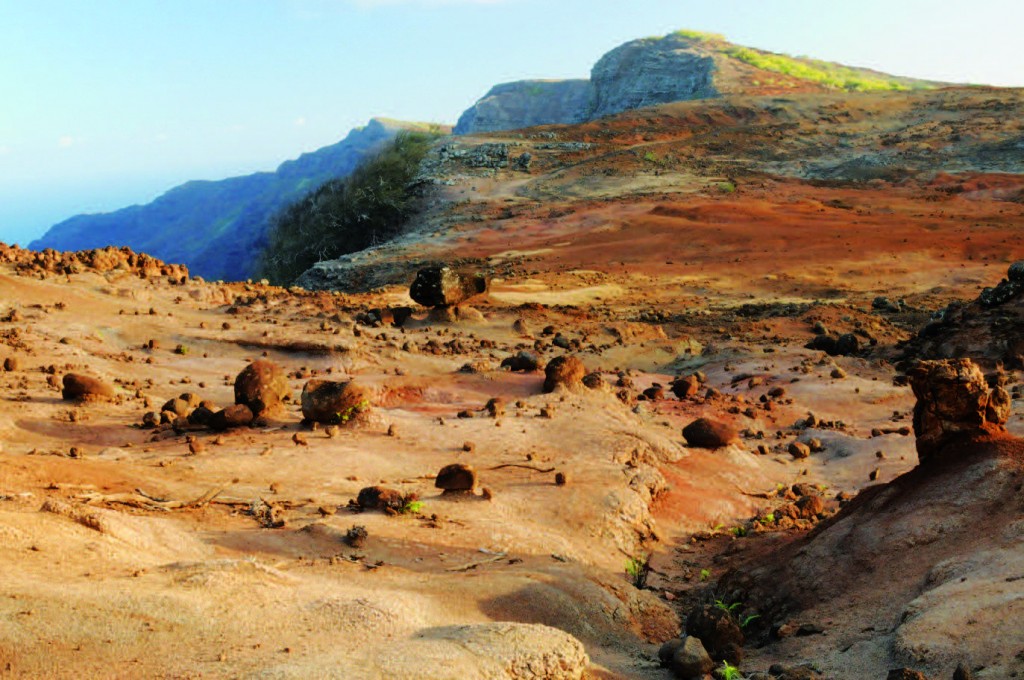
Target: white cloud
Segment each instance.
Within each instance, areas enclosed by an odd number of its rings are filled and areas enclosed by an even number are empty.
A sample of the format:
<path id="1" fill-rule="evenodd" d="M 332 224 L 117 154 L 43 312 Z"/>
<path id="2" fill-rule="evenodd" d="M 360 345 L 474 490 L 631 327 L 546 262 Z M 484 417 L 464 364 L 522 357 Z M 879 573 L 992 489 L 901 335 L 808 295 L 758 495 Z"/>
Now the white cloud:
<path id="1" fill-rule="evenodd" d="M 64 135 L 59 138 L 57 143 L 60 148 L 69 148 L 74 145 L 76 140 L 73 136 L 69 135 Z"/>
<path id="2" fill-rule="evenodd" d="M 298 127 L 301 127 L 306 125 L 307 120 L 304 116 L 300 116 L 294 120 L 294 125 Z"/>

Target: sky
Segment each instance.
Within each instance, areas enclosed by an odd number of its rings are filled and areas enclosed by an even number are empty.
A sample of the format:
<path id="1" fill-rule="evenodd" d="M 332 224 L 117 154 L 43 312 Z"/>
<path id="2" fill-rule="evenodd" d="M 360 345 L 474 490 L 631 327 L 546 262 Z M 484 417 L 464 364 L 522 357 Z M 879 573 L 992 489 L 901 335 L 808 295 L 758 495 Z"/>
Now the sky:
<path id="1" fill-rule="evenodd" d="M 53 224 L 78 213 L 103 212 L 149 200 L 189 179 L 215 179 L 275 168 L 280 162 L 342 139 L 349 130 L 379 115 L 408 120 L 452 123 L 494 84 L 522 78 L 585 78 L 602 54 L 626 41 L 684 28 L 721 33 L 735 43 L 873 68 L 900 75 L 948 81 L 1024 87 L 1024 51 L 1019 46 L 1024 7 L 1022 0 L 976 0 L 969 4 L 914 0 L 93 0 L 0 0 L 0 241 L 26 244 Z"/>

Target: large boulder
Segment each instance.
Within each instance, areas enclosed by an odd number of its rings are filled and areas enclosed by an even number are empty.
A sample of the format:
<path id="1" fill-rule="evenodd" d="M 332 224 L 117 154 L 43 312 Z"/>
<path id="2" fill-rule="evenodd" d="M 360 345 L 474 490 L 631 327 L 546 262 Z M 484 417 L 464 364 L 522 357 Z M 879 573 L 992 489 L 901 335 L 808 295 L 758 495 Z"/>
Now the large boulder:
<path id="1" fill-rule="evenodd" d="M 370 389 L 353 381 L 343 382 L 314 379 L 307 382 L 301 394 L 301 404 L 304 420 L 326 424 L 338 424 L 352 422 L 369 412 L 372 406 Z"/>
<path id="2" fill-rule="evenodd" d="M 1011 396 L 1001 387 L 990 389 L 979 367 L 968 359 L 950 359 L 937 361 L 921 361 L 911 368 L 908 373 L 913 391 L 918 400 L 914 410 L 914 428 L 920 463 L 925 463 L 929 456 L 939 451 L 951 436 L 967 433 L 1002 433 L 1011 409 Z"/>
<path id="3" fill-rule="evenodd" d="M 78 374 L 68 373 L 63 378 L 62 398 L 66 401 L 77 401 L 110 400 L 115 397 L 115 391 L 111 386 L 99 379 L 92 377 Z"/>
<path id="4" fill-rule="evenodd" d="M 553 392 L 560 388 L 575 390 L 581 388 L 583 379 L 586 374 L 586 369 L 582 361 L 574 356 L 560 356 L 549 362 L 545 369 L 545 379 L 543 388 L 544 392 L 549 393 Z"/>
<path id="5" fill-rule="evenodd" d="M 682 680 L 700 680 L 714 668 L 714 663 L 705 648 L 701 640 L 693 636 L 687 636 L 682 639 L 681 644 L 676 648 L 670 661 L 670 667 L 676 677 Z"/>
<path id="6" fill-rule="evenodd" d="M 699 639 L 712 659 L 719 661 L 727 661 L 733 664 L 738 664 L 742 661 L 745 638 L 739 625 L 731 613 L 720 607 L 713 605 L 706 605 L 692 610 L 686 621 L 686 634 Z"/>
<path id="7" fill-rule="evenodd" d="M 424 268 L 420 270 L 410 288 L 410 295 L 415 302 L 427 307 L 448 307 L 460 304 L 472 297 L 486 292 L 488 284 L 486 277 L 479 273 L 460 273 L 448 266 L 443 265 Z"/>
<path id="8" fill-rule="evenodd" d="M 689 445 L 696 448 L 715 449 L 725 447 L 739 439 L 739 433 L 733 427 L 728 424 L 702 417 L 692 422 L 683 429 L 682 433 Z"/>
<path id="9" fill-rule="evenodd" d="M 477 480 L 475 471 L 472 467 L 464 464 L 452 464 L 446 466 L 439 471 L 435 480 L 435 487 L 443 490 L 446 492 L 468 492 L 473 490 Z"/>
<path id="10" fill-rule="evenodd" d="M 237 377 L 234 384 L 235 403 L 247 406 L 255 417 L 274 414 L 281 410 L 284 402 L 290 399 L 290 390 L 287 378 L 282 368 L 275 363 L 267 360 L 257 360 L 245 368 Z"/>

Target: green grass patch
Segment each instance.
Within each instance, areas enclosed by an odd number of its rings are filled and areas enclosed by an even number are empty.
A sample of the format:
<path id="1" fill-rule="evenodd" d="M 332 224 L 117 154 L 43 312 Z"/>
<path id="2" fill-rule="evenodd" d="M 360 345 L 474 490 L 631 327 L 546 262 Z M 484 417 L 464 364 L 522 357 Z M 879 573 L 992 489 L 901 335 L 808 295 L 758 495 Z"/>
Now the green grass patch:
<path id="1" fill-rule="evenodd" d="M 831 88 L 862 92 L 875 91 L 904 91 L 912 88 L 901 81 L 871 75 L 864 71 L 824 61 L 798 59 L 785 55 L 768 53 L 743 47 L 732 47 L 723 51 L 726 55 L 760 69 L 793 77 L 821 84 Z"/>

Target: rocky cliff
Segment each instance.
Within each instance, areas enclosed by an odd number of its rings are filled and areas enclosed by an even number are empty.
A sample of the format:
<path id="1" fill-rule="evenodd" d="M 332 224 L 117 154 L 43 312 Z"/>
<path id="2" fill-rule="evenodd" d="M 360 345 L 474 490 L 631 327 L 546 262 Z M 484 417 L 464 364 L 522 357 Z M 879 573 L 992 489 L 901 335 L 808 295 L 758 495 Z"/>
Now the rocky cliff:
<path id="1" fill-rule="evenodd" d="M 283 163 L 273 172 L 264 172 L 216 181 L 191 181 L 171 189 L 150 203 L 128 207 L 111 213 L 75 216 L 52 227 L 44 236 L 29 245 L 34 251 L 49 248 L 64 251 L 75 251 L 110 246 L 126 246 L 169 262 L 185 264 L 195 274 L 211 279 L 240 280 L 250 277 L 272 218 L 282 208 L 327 181 L 349 175 L 364 157 L 372 153 L 401 130 L 416 124 L 375 118 L 366 126 L 352 130 L 344 140 Z"/>
<path id="2" fill-rule="evenodd" d="M 668 35 L 630 41 L 605 54 L 594 66 L 589 80 L 553 81 L 524 81 L 497 86 L 463 114 L 455 131 L 457 135 L 523 128 L 544 124 L 584 122 L 634 109 L 679 101 L 713 98 L 728 94 L 773 95 L 841 90 L 852 91 L 882 91 L 926 88 L 936 84 L 823 61 L 792 57 L 734 45 L 720 36 L 690 31 L 679 31 Z"/>
<path id="3" fill-rule="evenodd" d="M 591 87 L 588 79 L 574 80 L 529 80 L 497 85 L 461 116 L 455 128 L 455 134 L 465 134 L 475 132 L 488 132 L 553 123 L 568 124 L 579 122 L 581 113 L 587 108 L 591 95 Z"/>

